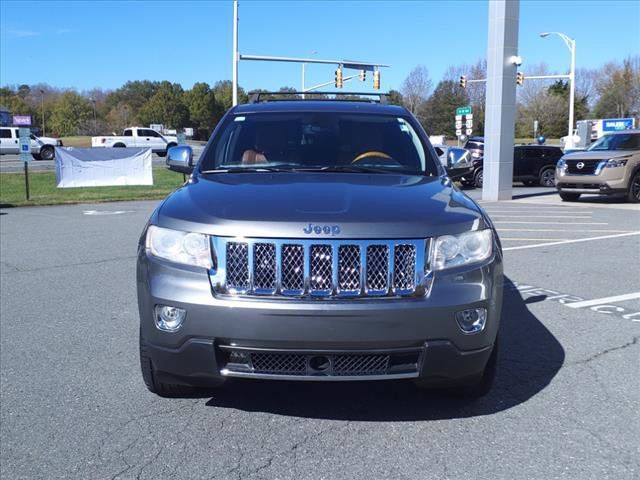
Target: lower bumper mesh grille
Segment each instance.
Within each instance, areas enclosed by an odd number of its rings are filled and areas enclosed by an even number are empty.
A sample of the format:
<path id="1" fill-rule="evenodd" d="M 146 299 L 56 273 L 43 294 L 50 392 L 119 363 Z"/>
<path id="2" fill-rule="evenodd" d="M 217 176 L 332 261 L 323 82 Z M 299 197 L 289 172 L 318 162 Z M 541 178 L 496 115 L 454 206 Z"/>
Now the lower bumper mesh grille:
<path id="1" fill-rule="evenodd" d="M 230 347 L 222 347 L 231 350 L 228 362 L 224 370 L 229 375 L 239 374 L 257 377 L 262 376 L 305 377 L 356 377 L 406 375 L 417 374 L 419 366 L 420 350 L 405 352 L 355 353 L 317 353 L 261 352 L 246 352 L 234 350 Z"/>

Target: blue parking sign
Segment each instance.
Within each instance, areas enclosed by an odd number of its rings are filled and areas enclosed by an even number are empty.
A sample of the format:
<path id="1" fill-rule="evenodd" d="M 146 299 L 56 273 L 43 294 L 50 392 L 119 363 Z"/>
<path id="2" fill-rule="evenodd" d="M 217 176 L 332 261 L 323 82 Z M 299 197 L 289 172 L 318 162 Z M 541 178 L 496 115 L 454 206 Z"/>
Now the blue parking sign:
<path id="1" fill-rule="evenodd" d="M 29 162 L 32 160 L 31 151 L 31 147 L 30 128 L 19 128 L 20 157 L 21 161 L 25 162 Z"/>

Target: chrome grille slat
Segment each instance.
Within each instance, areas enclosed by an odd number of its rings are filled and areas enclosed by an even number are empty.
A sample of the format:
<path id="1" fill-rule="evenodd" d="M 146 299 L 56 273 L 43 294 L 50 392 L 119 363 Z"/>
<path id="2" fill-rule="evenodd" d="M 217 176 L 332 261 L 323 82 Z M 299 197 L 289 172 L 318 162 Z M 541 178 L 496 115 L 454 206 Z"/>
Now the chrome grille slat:
<path id="1" fill-rule="evenodd" d="M 332 289 L 332 272 L 333 268 L 332 255 L 332 249 L 330 245 L 312 245 L 310 252 L 310 287 L 312 292 L 325 292 L 330 295 Z"/>
<path id="2" fill-rule="evenodd" d="M 248 247 L 248 243 L 230 242 L 226 246 L 226 284 L 228 289 L 239 291 L 245 291 L 249 288 L 249 284 Z"/>
<path id="3" fill-rule="evenodd" d="M 253 285 L 256 290 L 260 290 L 275 291 L 276 287 L 276 250 L 274 244 L 266 243 L 257 243 L 253 245 L 254 257 L 254 274 Z"/>
<path id="4" fill-rule="evenodd" d="M 390 297 L 424 295 L 427 282 L 425 269 L 428 240 L 400 240 L 284 239 L 247 238 L 237 239 L 221 237 L 212 237 L 213 247 L 218 254 L 217 268 L 211 270 L 210 275 L 214 292 L 221 294 L 252 296 L 315 297 L 328 298 L 347 297 Z"/>
<path id="5" fill-rule="evenodd" d="M 302 293 L 304 290 L 304 249 L 303 245 L 293 244 L 286 244 L 282 246 L 282 289 L 284 294 L 291 294 Z"/>
<path id="6" fill-rule="evenodd" d="M 359 294 L 361 289 L 361 258 L 359 245 L 340 245 L 338 251 L 338 289 L 340 293 L 346 293 Z"/>
<path id="7" fill-rule="evenodd" d="M 403 244 L 401 245 L 396 245 L 394 251 L 393 287 L 395 290 L 408 291 L 415 289 L 415 276 L 416 254 L 416 250 L 414 245 L 409 245 Z"/>
<path id="8" fill-rule="evenodd" d="M 366 262 L 366 291 L 370 294 L 376 294 L 380 295 L 386 293 L 388 289 L 389 255 L 389 247 L 385 245 L 370 245 L 367 247 Z"/>

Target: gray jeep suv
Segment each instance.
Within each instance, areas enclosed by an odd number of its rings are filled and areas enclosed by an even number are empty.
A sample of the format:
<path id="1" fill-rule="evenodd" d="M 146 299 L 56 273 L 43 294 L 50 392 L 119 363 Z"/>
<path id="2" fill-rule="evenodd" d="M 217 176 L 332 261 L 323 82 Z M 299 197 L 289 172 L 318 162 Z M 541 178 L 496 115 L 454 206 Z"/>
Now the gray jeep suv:
<path id="1" fill-rule="evenodd" d="M 368 102 L 307 100 L 259 102 L 234 107 L 220 120 L 196 166 L 189 146 L 173 147 L 166 161 L 171 170 L 190 174 L 188 181 L 157 206 L 141 236 L 138 249 L 137 284 L 140 319 L 140 356 L 143 378 L 149 390 L 163 396 L 182 396 L 194 387 L 212 388 L 229 377 L 281 380 L 327 381 L 413 379 L 420 387 L 446 386 L 471 395 L 483 395 L 490 389 L 495 373 L 503 284 L 501 244 L 490 220 L 478 205 L 453 186 L 417 120 L 404 108 Z"/>

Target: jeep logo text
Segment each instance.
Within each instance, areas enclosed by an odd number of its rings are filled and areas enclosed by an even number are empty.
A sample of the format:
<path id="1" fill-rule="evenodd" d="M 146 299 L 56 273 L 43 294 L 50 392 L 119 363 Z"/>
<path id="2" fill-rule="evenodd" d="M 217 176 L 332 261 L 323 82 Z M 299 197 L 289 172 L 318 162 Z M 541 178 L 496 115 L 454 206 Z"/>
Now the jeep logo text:
<path id="1" fill-rule="evenodd" d="M 340 227 L 337 225 L 316 225 L 309 223 L 307 227 L 303 228 L 303 232 L 306 234 L 319 234 L 317 235 L 323 234 L 335 236 L 340 234 Z"/>

